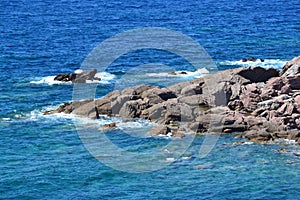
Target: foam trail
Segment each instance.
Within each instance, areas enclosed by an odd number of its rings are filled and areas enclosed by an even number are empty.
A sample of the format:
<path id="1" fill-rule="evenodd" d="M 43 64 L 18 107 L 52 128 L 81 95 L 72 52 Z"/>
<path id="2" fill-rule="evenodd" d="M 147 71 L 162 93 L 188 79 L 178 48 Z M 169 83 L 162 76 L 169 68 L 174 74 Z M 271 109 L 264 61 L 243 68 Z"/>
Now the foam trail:
<path id="1" fill-rule="evenodd" d="M 198 78 L 204 75 L 209 73 L 209 72 L 206 68 L 202 68 L 195 71 L 185 71 L 183 70 L 179 71 L 175 71 L 175 73 L 174 75 L 169 73 L 170 72 L 154 73 L 150 73 L 146 74 L 149 76 L 156 77 L 191 77 Z M 181 72 L 185 72 L 186 73 L 181 73 Z"/>
<path id="2" fill-rule="evenodd" d="M 54 80 L 55 76 L 48 76 L 46 77 L 39 78 L 39 80 L 30 81 L 31 84 L 40 84 L 53 85 L 64 84 L 69 85 L 73 83 L 70 81 L 66 82 L 58 81 Z M 109 84 L 111 80 L 115 79 L 116 77 L 115 75 L 107 72 L 99 72 L 94 76 L 102 79 L 100 81 L 96 80 L 91 81 L 89 80 L 86 81 L 86 83 L 96 83 L 105 84 Z M 76 70 L 75 69 L 75 73 L 80 71 Z"/>
<path id="3" fill-rule="evenodd" d="M 46 76 L 48 77 L 43 77 L 39 79 L 41 80 L 34 81 L 30 81 L 31 84 L 45 84 L 49 85 L 62 84 L 72 84 L 72 82 L 71 81 L 65 82 L 58 81 L 54 80 L 55 76 Z"/>
<path id="4" fill-rule="evenodd" d="M 282 69 L 282 68 L 287 61 L 282 60 L 278 59 L 267 59 L 263 62 L 259 59 L 255 60 L 257 61 L 251 61 L 243 62 L 242 60 L 236 61 L 227 61 L 219 62 L 220 65 L 237 65 L 245 67 L 252 66 L 260 66 L 268 69 L 269 68 Z"/>

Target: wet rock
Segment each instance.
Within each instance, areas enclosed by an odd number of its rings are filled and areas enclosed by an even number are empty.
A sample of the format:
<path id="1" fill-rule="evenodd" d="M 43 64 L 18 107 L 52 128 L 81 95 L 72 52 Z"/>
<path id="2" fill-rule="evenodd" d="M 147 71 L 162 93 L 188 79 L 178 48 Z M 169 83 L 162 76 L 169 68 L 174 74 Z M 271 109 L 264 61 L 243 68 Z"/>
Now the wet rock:
<path id="1" fill-rule="evenodd" d="M 252 130 L 248 132 L 247 132 L 245 136 L 248 139 L 253 141 L 262 142 L 271 140 L 272 138 L 271 134 L 269 133 L 265 130 Z"/>
<path id="2" fill-rule="evenodd" d="M 237 135 L 233 138 L 238 139 L 243 139 L 245 137 L 242 135 Z"/>
<path id="3" fill-rule="evenodd" d="M 86 83 L 87 80 L 101 80 L 101 78 L 95 77 L 97 70 L 95 69 L 87 71 L 80 71 L 80 73 L 60 74 L 55 77 L 54 80 L 58 81 L 67 82 L 71 81 L 73 83 Z"/>
<path id="4" fill-rule="evenodd" d="M 64 103 L 64 104 L 59 106 L 57 109 L 48 111 L 46 111 L 42 114 L 47 115 L 60 113 L 64 113 L 69 114 L 74 110 L 73 103 Z"/>
<path id="5" fill-rule="evenodd" d="M 48 111 L 44 112 L 44 115 L 54 114 L 56 113 L 60 113 L 73 114 L 87 117 L 95 119 L 95 118 L 99 118 L 99 115 L 95 105 L 94 99 L 89 99 L 81 101 L 76 101 L 69 103 L 65 103 L 57 108 L 57 109 L 50 111 Z"/>
<path id="6" fill-rule="evenodd" d="M 224 125 L 222 128 L 222 132 L 227 133 L 241 133 L 246 131 L 247 130 L 247 126 L 245 125 L 235 124 L 231 124 L 233 125 Z"/>
<path id="7" fill-rule="evenodd" d="M 114 121 L 113 123 L 105 124 L 98 129 L 101 130 L 105 130 L 112 129 L 116 128 L 116 124 Z"/>
<path id="8" fill-rule="evenodd" d="M 248 61 L 252 61 L 253 62 L 257 60 L 253 57 L 249 57 L 248 60 Z"/>
<path id="9" fill-rule="evenodd" d="M 174 131 L 176 132 L 172 132 L 172 137 L 177 138 L 184 138 L 185 136 L 185 132 L 183 131 Z"/>
<path id="10" fill-rule="evenodd" d="M 184 71 L 180 71 L 180 72 L 177 73 L 181 75 L 186 75 L 188 73 Z"/>
<path id="11" fill-rule="evenodd" d="M 276 152 L 281 153 L 286 153 L 291 152 L 291 151 L 287 149 L 281 149 L 283 148 L 276 150 Z"/>
<path id="12" fill-rule="evenodd" d="M 53 79 L 57 81 L 67 82 L 71 81 L 72 82 L 75 80 L 76 76 L 76 74 L 60 74 L 58 75 Z"/>
<path id="13" fill-rule="evenodd" d="M 167 126 L 163 125 L 156 125 L 158 126 L 154 126 L 148 133 L 150 135 L 156 136 L 161 135 L 166 135 L 171 131 Z"/>

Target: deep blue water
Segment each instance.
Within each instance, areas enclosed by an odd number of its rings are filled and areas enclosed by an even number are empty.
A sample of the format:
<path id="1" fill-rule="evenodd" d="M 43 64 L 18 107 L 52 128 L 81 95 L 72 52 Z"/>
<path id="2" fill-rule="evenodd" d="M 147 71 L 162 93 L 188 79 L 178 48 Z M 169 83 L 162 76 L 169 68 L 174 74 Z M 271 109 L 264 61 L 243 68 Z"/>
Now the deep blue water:
<path id="1" fill-rule="evenodd" d="M 47 77 L 62 73 L 68 73 L 78 69 L 88 54 L 102 41 L 114 35 L 133 28 L 150 27 L 161 27 L 180 32 L 192 38 L 205 48 L 220 70 L 239 66 L 237 61 L 244 57 L 254 57 L 266 59 L 266 67 L 280 68 L 284 62 L 300 54 L 300 3 L 296 0 L 283 1 L 279 0 L 270 1 L 266 0 L 243 1 L 239 0 L 167 1 L 158 0 L 140 1 L 56 1 L 42 0 L 26 1 L 2 0 L 0 12 L 0 135 L 0 199 L 140 199 L 144 198 L 155 199 L 300 199 L 300 160 L 291 154 L 300 149 L 292 144 L 249 144 L 236 146 L 226 145 L 238 140 L 229 135 L 221 136 L 212 152 L 203 159 L 198 158 L 198 152 L 204 137 L 196 138 L 190 148 L 183 156 L 189 159 L 179 159 L 167 167 L 153 172 L 136 174 L 119 171 L 106 166 L 93 157 L 85 148 L 75 129 L 76 120 L 63 116 L 43 117 L 40 112 L 72 99 L 73 85 L 64 84 L 36 84 Z M 118 59 L 109 68 L 110 75 L 114 74 L 115 78 L 99 85 L 96 96 L 102 96 L 115 87 L 114 83 L 130 67 L 153 62 L 163 63 L 179 69 L 185 69 L 189 66 L 178 58 L 163 52 L 150 50 L 133 52 Z M 158 138 L 139 138 L 124 134 L 119 129 L 105 133 L 111 140 L 130 151 L 146 151 L 157 146 L 164 146 L 170 139 Z M 291 148 L 291 153 L 278 154 L 274 151 L 280 148 Z M 197 169 L 198 165 L 208 165 L 206 169 Z M 132 132 L 137 128 L 133 127 Z"/>

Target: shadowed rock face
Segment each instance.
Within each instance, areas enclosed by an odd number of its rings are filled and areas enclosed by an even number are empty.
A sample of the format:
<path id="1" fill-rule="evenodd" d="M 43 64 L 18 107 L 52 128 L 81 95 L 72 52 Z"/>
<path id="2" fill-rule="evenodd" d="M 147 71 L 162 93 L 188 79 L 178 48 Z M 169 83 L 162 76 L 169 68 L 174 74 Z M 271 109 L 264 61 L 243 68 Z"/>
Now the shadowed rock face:
<path id="1" fill-rule="evenodd" d="M 181 137 L 187 132 L 211 132 L 222 133 L 245 132 L 245 137 L 252 140 L 261 141 L 267 141 L 279 138 L 288 138 L 300 142 L 300 74 L 299 72 L 300 60 L 299 56 L 286 64 L 281 72 L 274 69 L 266 69 L 259 67 L 251 68 L 240 68 L 223 71 L 205 76 L 198 79 L 187 82 L 180 83 L 166 88 L 160 88 L 155 86 L 143 85 L 128 88 L 121 91 L 113 91 L 101 99 L 78 102 L 67 103 L 52 111 L 45 112 L 45 114 L 64 112 L 96 118 L 101 114 L 112 116 L 118 115 L 124 118 L 145 118 L 160 125 L 149 132 L 154 135 L 168 134 L 179 137 Z"/>
<path id="2" fill-rule="evenodd" d="M 93 81 L 94 80 L 101 80 L 101 78 L 95 76 L 97 72 L 97 70 L 95 69 L 93 70 L 87 71 L 76 74 L 60 74 L 55 77 L 54 80 L 58 81 L 67 82 L 71 81 L 73 83 L 86 83 L 87 80 Z"/>
<path id="3" fill-rule="evenodd" d="M 279 71 L 271 68 L 272 69 L 267 69 L 267 70 L 261 67 L 257 67 L 253 68 L 249 68 L 248 70 L 243 70 L 238 73 L 238 74 L 247 79 L 251 81 L 252 83 L 265 82 L 271 78 L 271 77 L 275 77 L 279 76 Z"/>

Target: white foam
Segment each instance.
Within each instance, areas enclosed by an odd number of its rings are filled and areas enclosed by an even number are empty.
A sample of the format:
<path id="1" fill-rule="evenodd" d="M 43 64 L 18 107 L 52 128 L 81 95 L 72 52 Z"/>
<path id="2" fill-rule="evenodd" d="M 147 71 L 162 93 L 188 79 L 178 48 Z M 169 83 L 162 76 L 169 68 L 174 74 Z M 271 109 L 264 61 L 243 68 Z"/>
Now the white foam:
<path id="1" fill-rule="evenodd" d="M 281 138 L 279 139 L 275 139 L 275 142 L 281 143 L 287 145 L 294 145 L 298 143 L 294 140 L 292 140 Z"/>
<path id="2" fill-rule="evenodd" d="M 149 76 L 156 77 L 181 77 L 179 76 L 186 77 L 193 77 L 198 78 L 204 75 L 209 73 L 209 72 L 206 68 L 202 68 L 197 70 L 192 72 L 193 71 L 182 71 L 184 70 L 179 71 L 175 71 L 176 74 L 172 75 L 173 74 L 169 74 L 169 72 L 155 73 L 150 73 L 146 74 Z M 182 74 L 179 72 L 186 72 L 186 74 Z"/>
<path id="3" fill-rule="evenodd" d="M 83 70 L 81 69 L 77 69 L 73 72 L 76 74 L 79 74 L 83 72 Z"/>
<path id="4" fill-rule="evenodd" d="M 95 74 L 95 77 L 100 78 L 101 78 L 101 79 L 100 83 L 107 84 L 112 80 L 116 78 L 117 77 L 113 74 L 106 72 L 99 72 Z"/>
<path id="5" fill-rule="evenodd" d="M 255 143 L 252 142 L 246 141 L 248 142 L 245 142 L 241 145 L 251 145 Z"/>
<path id="6" fill-rule="evenodd" d="M 151 122 L 143 119 L 139 119 L 135 121 L 125 122 L 123 122 L 117 123 L 117 127 L 121 130 L 127 134 L 132 136 L 133 137 L 137 137 L 142 138 L 149 137 L 148 133 L 154 125 L 155 124 Z"/>
<path id="7" fill-rule="evenodd" d="M 58 81 L 54 80 L 55 76 L 46 76 L 48 77 L 43 77 L 39 79 L 41 80 L 34 81 L 30 81 L 31 84 L 45 84 L 49 85 L 60 84 L 72 84 L 72 82 L 71 81 L 65 82 Z"/>
<path id="8" fill-rule="evenodd" d="M 0 118 L 0 121 L 10 121 L 12 119 L 8 118 Z"/>
<path id="9" fill-rule="evenodd" d="M 39 80 L 30 81 L 31 84 L 45 84 L 49 85 L 62 84 L 67 84 L 69 85 L 73 83 L 70 81 L 66 82 L 58 81 L 54 80 L 55 76 L 46 76 L 48 77 L 44 77 L 38 78 Z M 107 72 L 99 72 L 95 74 L 95 77 L 100 78 L 102 79 L 100 81 L 96 80 L 90 81 L 92 80 L 87 80 L 86 83 L 94 83 L 109 84 L 111 80 L 115 79 L 115 75 L 112 74 Z M 80 70 L 75 70 L 75 73 L 80 72 Z"/>
<path id="10" fill-rule="evenodd" d="M 251 61 L 243 62 L 242 60 L 236 61 L 229 61 L 219 62 L 219 64 L 224 65 L 239 65 L 244 67 L 253 66 L 260 66 L 268 69 L 269 68 L 282 69 L 282 68 L 285 64 L 288 61 L 284 61 L 279 59 L 267 59 L 263 62 L 259 59 L 255 60 L 257 61 Z"/>
<path id="11" fill-rule="evenodd" d="M 168 157 L 170 158 L 166 158 L 166 162 L 174 162 L 176 159 L 172 157 Z"/>

